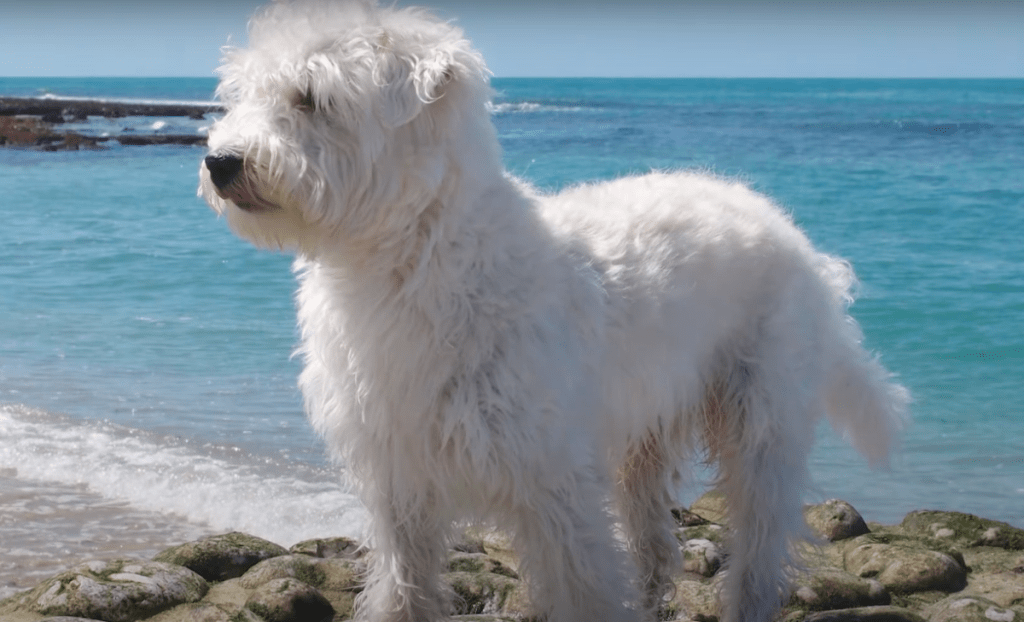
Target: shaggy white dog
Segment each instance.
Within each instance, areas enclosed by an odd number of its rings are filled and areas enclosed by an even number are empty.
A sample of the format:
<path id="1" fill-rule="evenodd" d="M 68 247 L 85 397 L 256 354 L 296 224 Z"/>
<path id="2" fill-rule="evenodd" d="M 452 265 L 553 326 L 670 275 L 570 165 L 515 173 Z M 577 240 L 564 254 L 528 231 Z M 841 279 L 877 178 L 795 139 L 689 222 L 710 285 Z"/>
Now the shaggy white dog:
<path id="1" fill-rule="evenodd" d="M 536 609 L 551 622 L 614 622 L 648 615 L 667 588 L 680 552 L 669 523 L 675 476 L 702 450 L 717 462 L 730 513 L 731 549 L 722 596 L 724 622 L 769 620 L 786 594 L 794 542 L 806 529 L 800 512 L 815 424 L 823 414 L 873 463 L 885 463 L 909 396 L 861 346 L 859 328 L 846 313 L 853 276 L 846 263 L 816 251 L 788 217 L 766 198 L 735 182 L 693 173 L 656 173 L 543 194 L 505 173 L 489 109 L 488 70 L 458 29 L 423 12 L 350 4 L 273 4 L 252 22 L 248 49 L 228 49 L 218 93 L 228 112 L 210 131 L 208 156 L 201 168 L 201 194 L 240 234 L 258 246 L 295 250 L 304 369 L 300 382 L 311 422 L 356 481 L 372 518 L 372 573 L 358 605 L 361 618 L 378 621 L 429 622 L 447 617 L 448 598 L 439 579 L 454 521 L 485 518 L 510 532 Z M 622 523 L 628 556 L 613 532 L 613 516 Z"/>

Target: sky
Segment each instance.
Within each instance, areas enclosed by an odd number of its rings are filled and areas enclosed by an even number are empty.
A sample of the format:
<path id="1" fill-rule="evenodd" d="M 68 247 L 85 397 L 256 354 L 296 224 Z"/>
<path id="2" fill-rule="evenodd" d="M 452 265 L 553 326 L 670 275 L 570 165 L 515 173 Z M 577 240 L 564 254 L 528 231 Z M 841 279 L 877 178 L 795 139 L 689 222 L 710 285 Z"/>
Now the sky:
<path id="1" fill-rule="evenodd" d="M 397 0 L 397 5 L 422 4 L 462 26 L 498 77 L 596 76 L 621 77 L 1024 77 L 1024 0 L 989 1 L 783 0 L 775 2 L 686 0 L 437 0 Z M 244 44 L 247 19 L 262 2 L 249 0 L 0 0 L 0 76 L 213 76 L 224 43 Z"/>

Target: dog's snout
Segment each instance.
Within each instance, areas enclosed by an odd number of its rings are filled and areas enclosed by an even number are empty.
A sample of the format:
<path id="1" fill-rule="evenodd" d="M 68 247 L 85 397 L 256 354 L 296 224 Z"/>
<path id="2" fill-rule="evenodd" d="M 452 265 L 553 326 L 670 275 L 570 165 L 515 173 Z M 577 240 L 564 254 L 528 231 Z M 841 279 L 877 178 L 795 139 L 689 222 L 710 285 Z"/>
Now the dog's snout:
<path id="1" fill-rule="evenodd" d="M 222 189 L 230 185 L 241 171 L 243 167 L 244 161 L 241 157 L 228 154 L 211 154 L 206 157 L 204 161 L 206 166 L 209 171 L 211 180 L 218 189 Z"/>

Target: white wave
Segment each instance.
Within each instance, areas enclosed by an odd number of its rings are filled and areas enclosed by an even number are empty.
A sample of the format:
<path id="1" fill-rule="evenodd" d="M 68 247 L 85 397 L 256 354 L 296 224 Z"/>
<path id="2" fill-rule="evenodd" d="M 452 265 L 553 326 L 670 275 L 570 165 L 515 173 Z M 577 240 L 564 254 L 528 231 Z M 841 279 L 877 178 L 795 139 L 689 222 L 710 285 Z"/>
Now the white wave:
<path id="1" fill-rule="evenodd" d="M 505 102 L 496 104 L 488 101 L 487 106 L 488 111 L 492 114 L 527 113 L 534 112 L 578 112 L 582 110 L 582 107 L 545 105 L 534 102 Z"/>
<path id="2" fill-rule="evenodd" d="M 215 100 L 181 100 L 165 99 L 102 97 L 70 96 L 51 93 L 47 93 L 34 98 L 48 100 L 60 100 L 105 103 L 111 103 L 133 105 L 174 105 L 179 106 L 183 105 L 190 106 L 219 106 L 222 104 Z"/>
<path id="3" fill-rule="evenodd" d="M 154 131 L 158 131 L 164 128 L 168 125 L 165 121 L 157 121 L 151 124 L 150 129 Z"/>
<path id="4" fill-rule="evenodd" d="M 0 406 L 0 469 L 15 469 L 18 479 L 82 485 L 105 498 L 125 502 L 139 509 L 176 515 L 219 531 L 240 530 L 286 546 L 308 538 L 337 536 L 362 537 L 367 523 L 365 510 L 354 496 L 344 490 L 336 474 L 298 465 L 270 465 L 247 457 L 237 448 L 198 448 L 153 434 L 103 423 L 81 423 L 18 406 Z"/>

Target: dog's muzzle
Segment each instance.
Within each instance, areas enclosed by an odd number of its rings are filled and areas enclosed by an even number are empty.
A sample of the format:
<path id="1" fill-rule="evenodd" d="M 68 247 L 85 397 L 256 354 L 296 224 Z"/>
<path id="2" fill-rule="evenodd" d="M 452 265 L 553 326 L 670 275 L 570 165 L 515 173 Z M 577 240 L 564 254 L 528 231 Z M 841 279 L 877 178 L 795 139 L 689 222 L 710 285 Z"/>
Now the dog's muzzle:
<path id="1" fill-rule="evenodd" d="M 203 160 L 218 196 L 233 203 L 240 208 L 249 212 L 259 212 L 278 207 L 261 197 L 253 190 L 251 182 L 246 178 L 245 169 L 245 163 L 243 158 L 232 154 L 210 154 Z"/>

